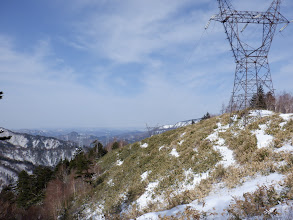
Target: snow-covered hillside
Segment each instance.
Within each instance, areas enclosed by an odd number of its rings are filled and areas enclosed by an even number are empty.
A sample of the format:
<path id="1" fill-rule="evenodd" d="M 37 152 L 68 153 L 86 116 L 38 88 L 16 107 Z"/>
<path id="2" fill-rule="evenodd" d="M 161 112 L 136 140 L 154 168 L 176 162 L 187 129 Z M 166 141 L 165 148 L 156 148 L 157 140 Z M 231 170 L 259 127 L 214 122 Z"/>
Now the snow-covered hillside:
<path id="1" fill-rule="evenodd" d="M 181 121 L 171 125 L 167 125 L 159 126 L 159 128 L 157 129 L 162 130 L 175 129 L 186 126 L 193 124 L 191 123 L 195 123 L 201 120 L 199 119 L 190 119 L 192 120 Z"/>
<path id="2" fill-rule="evenodd" d="M 243 124 L 244 120 L 240 113 L 233 118 L 233 123 L 229 127 L 229 115 L 224 115 L 206 120 L 157 135 L 108 154 L 99 161 L 98 165 L 104 171 L 96 177 L 94 193 L 89 196 L 82 207 L 82 213 L 79 217 L 85 219 L 104 219 L 110 216 L 117 216 L 123 219 L 159 219 L 163 217 L 167 219 L 177 219 L 184 216 L 192 219 L 203 218 L 211 219 L 244 218 L 289 218 L 293 216 L 293 208 L 292 204 L 293 192 L 293 114 L 278 114 L 268 111 L 251 111 L 248 117 L 248 123 L 245 128 Z"/>
<path id="3" fill-rule="evenodd" d="M 7 130 L 8 129 L 1 128 L 4 132 L 0 134 L 2 136 L 12 136 L 10 140 L 4 141 L 0 141 L 0 188 L 1 190 L 1 185 L 5 185 L 11 182 L 16 182 L 18 171 L 25 170 L 31 172 L 34 167 L 38 165 L 49 166 L 54 167 L 62 158 L 66 158 L 71 159 L 76 149 L 76 145 L 72 143 L 58 140 L 55 138 L 46 137 L 42 136 L 35 136 L 22 133 L 18 133 Z"/>

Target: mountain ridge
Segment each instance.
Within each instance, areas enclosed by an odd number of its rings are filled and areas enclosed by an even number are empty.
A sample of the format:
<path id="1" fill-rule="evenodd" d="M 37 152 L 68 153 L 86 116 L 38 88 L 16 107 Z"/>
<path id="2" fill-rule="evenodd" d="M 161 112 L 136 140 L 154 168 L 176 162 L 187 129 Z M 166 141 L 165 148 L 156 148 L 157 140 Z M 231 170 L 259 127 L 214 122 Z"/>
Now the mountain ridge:
<path id="1" fill-rule="evenodd" d="M 0 134 L 2 136 L 11 136 L 10 140 L 0 141 L 0 183 L 0 187 L 16 181 L 18 173 L 22 170 L 24 170 L 31 173 L 34 168 L 39 165 L 52 167 L 56 166 L 59 161 L 66 158 L 71 160 L 76 150 L 76 144 L 59 140 L 57 138 L 41 136 L 35 136 L 23 133 L 14 132 L 4 128 L 1 128 L 4 132 Z"/>

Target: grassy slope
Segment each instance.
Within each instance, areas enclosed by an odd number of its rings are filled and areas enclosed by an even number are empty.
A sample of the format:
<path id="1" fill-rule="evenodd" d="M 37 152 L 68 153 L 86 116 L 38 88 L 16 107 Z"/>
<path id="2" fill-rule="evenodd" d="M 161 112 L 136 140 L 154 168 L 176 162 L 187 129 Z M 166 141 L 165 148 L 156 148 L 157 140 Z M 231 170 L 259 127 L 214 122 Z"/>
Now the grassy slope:
<path id="1" fill-rule="evenodd" d="M 196 199 L 202 202 L 212 189 L 214 183 L 222 183 L 225 187 L 232 188 L 239 186 L 249 177 L 260 175 L 267 175 L 275 172 L 285 174 L 289 178 L 292 172 L 293 156 L 289 153 L 276 151 L 277 148 L 281 147 L 286 143 L 293 145 L 293 121 L 286 122 L 278 114 L 260 118 L 251 117 L 249 125 L 244 129 L 241 125 L 241 116 L 236 119 L 231 128 L 217 131 L 219 138 L 223 138 L 228 148 L 232 151 L 237 164 L 225 168 L 220 162 L 222 158 L 221 154 L 212 147 L 215 143 L 206 138 L 221 126 L 228 125 L 229 115 L 218 116 L 189 126 L 166 132 L 162 134 L 148 138 L 139 143 L 135 143 L 109 153 L 97 162 L 103 172 L 95 181 L 95 188 L 84 202 L 89 209 L 94 211 L 98 204 L 102 205 L 103 213 L 113 216 L 123 210 L 129 210 L 125 218 L 133 218 L 147 212 L 169 209 L 178 205 L 190 202 Z M 266 147 L 258 149 L 257 144 L 257 139 L 253 131 L 260 129 L 260 125 L 266 125 L 265 133 L 274 137 L 272 142 Z M 195 178 L 208 173 L 207 178 L 203 178 L 199 183 L 191 188 L 185 186 L 191 186 Z M 151 202 L 146 207 L 140 202 L 142 197 Z M 291 193 L 291 187 L 288 179 L 286 196 Z M 173 148 L 178 153 L 178 157 L 171 154 Z M 143 181 L 141 175 L 145 172 L 149 173 Z M 150 186 L 155 186 L 151 190 Z"/>

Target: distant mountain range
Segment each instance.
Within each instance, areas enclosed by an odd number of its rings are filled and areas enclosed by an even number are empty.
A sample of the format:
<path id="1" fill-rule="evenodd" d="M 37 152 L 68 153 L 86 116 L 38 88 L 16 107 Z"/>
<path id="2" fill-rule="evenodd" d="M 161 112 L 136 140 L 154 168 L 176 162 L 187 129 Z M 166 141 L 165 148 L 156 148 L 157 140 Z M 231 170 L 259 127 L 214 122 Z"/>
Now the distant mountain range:
<path id="1" fill-rule="evenodd" d="M 176 129 L 178 128 L 187 126 L 192 124 L 195 123 L 199 122 L 202 119 L 191 119 L 189 120 L 181 121 L 174 124 L 160 126 L 154 127 L 150 127 L 148 128 L 148 132 L 149 136 L 151 136 L 163 133 L 167 131 Z"/>
<path id="2" fill-rule="evenodd" d="M 125 129 L 126 130 L 120 129 L 96 128 L 89 128 L 81 129 L 75 128 L 73 129 L 54 129 L 48 130 L 24 129 L 16 130 L 16 132 L 26 133 L 33 135 L 38 135 L 50 137 L 54 137 L 60 140 L 67 141 L 71 141 L 76 143 L 80 146 L 90 146 L 93 141 L 98 140 L 104 145 L 105 145 L 109 142 L 113 141 L 114 139 L 123 140 L 129 143 L 132 143 L 142 139 L 148 136 L 145 131 Z"/>
<path id="3" fill-rule="evenodd" d="M 2 136 L 12 136 L 10 140 L 4 141 L 0 141 L 0 188 L 1 190 L 1 185 L 5 185 L 16 181 L 18 173 L 23 169 L 31 173 L 34 167 L 40 165 L 53 167 L 62 159 L 71 159 L 76 151 L 77 144 L 73 142 L 63 141 L 53 137 L 38 136 L 23 133 L 13 132 L 9 130 L 2 128 L 4 132 L 0 134 Z"/>
<path id="4" fill-rule="evenodd" d="M 73 142 L 77 144 L 81 147 L 84 146 L 90 146 L 95 140 L 99 140 L 104 146 L 116 139 L 118 140 L 122 140 L 128 143 L 133 143 L 141 140 L 150 136 L 162 133 L 166 131 L 175 129 L 186 126 L 199 121 L 201 119 L 189 119 L 191 120 L 181 121 L 174 124 L 152 127 L 148 127 L 147 131 L 126 129 L 127 130 L 120 129 L 96 128 L 74 129 L 70 130 L 70 129 L 55 129 L 47 130 L 25 129 L 15 130 L 18 132 L 34 135 L 38 135 L 50 137 L 54 137 L 60 140 Z"/>

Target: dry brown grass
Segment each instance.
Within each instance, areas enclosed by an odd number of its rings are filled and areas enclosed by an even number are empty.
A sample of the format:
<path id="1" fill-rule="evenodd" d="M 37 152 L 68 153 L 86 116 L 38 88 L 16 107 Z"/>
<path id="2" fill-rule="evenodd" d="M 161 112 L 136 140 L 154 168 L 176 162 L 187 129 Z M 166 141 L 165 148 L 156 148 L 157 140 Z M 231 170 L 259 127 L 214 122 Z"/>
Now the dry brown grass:
<path id="1" fill-rule="evenodd" d="M 219 137 L 223 138 L 224 139 L 226 144 L 228 145 L 229 149 L 233 150 L 235 158 L 239 164 L 244 164 L 251 161 L 251 154 L 257 150 L 257 140 L 255 136 L 248 129 L 242 130 L 235 130 L 229 129 L 225 132 L 223 132 L 219 133 Z"/>
<path id="2" fill-rule="evenodd" d="M 274 136 L 274 143 L 275 147 L 281 146 L 286 141 L 293 141 L 293 122 L 289 122 L 280 129 L 280 123 L 284 121 L 277 115 L 254 120 L 244 129 L 236 123 L 242 120 L 237 121 L 226 131 L 219 131 L 219 137 L 225 139 L 225 145 L 234 152 L 234 157 L 238 164 L 226 168 L 218 164 L 221 159 L 219 152 L 215 151 L 211 142 L 206 139 L 218 127 L 217 123 L 228 125 L 230 118 L 229 113 L 224 115 L 199 122 L 193 125 L 181 128 L 148 138 L 142 141 L 111 152 L 104 156 L 98 163 L 100 169 L 93 193 L 92 202 L 103 201 L 105 213 L 116 219 L 122 208 L 128 207 L 129 212 L 123 215 L 122 219 L 133 219 L 142 214 L 148 212 L 170 209 L 178 205 L 189 203 L 194 200 L 204 204 L 205 197 L 211 192 L 214 184 L 218 183 L 229 188 L 237 187 L 248 179 L 258 175 L 268 175 L 274 172 L 288 173 L 293 165 L 293 159 L 287 153 L 275 153 L 272 146 L 265 148 L 258 149 L 256 136 L 250 131 L 258 129 L 260 124 L 268 124 L 266 132 Z M 151 203 L 141 211 L 135 202 L 145 191 L 148 184 L 159 180 L 158 186 L 153 191 L 154 198 L 159 196 L 166 200 L 161 203 Z M 196 174 L 209 172 L 209 177 L 203 180 L 193 189 L 179 193 L 175 190 L 181 186 L 182 182 L 187 181 L 183 172 L 190 169 Z M 179 215 L 169 217 L 165 216 L 161 219 L 194 219 L 213 214 L 201 213 L 196 210 L 188 209 Z M 146 171 L 150 171 L 145 181 L 142 181 L 140 175 Z M 176 157 L 169 154 L 174 147 L 180 156 Z M 116 160 L 124 161 L 121 166 L 117 166 Z M 144 143 L 148 143 L 147 149 L 139 146 Z M 286 165 L 278 167 L 277 162 L 282 162 Z M 238 119 L 242 117 L 240 111 Z M 126 195 L 123 199 L 120 195 Z M 112 185 L 107 184 L 112 181 Z"/>
<path id="3" fill-rule="evenodd" d="M 228 210 L 227 210 L 229 214 L 232 219 L 247 219 L 251 218 L 255 216 L 262 216 L 263 219 L 271 219 L 276 213 L 268 213 L 267 210 L 268 210 L 272 207 L 278 204 L 278 203 L 281 199 L 280 197 L 275 190 L 276 189 L 272 186 L 268 187 L 264 186 L 260 186 L 255 192 L 251 193 L 245 193 L 243 194 L 244 200 L 239 199 L 234 197 L 234 201 L 231 205 L 230 203 Z"/>

